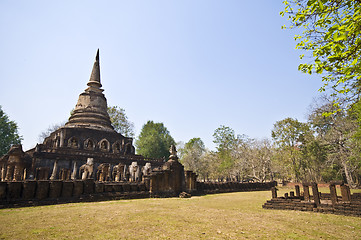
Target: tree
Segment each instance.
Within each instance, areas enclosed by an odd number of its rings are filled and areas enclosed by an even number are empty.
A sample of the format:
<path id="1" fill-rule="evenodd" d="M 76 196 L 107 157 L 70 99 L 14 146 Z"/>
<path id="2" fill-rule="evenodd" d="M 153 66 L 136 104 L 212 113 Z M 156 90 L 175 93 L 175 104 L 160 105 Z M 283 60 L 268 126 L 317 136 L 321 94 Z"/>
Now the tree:
<path id="1" fill-rule="evenodd" d="M 47 129 L 40 133 L 38 137 L 38 142 L 41 143 L 49 136 L 50 136 L 51 133 L 64 126 L 65 124 L 65 122 L 62 122 L 62 123 L 50 125 Z"/>
<path id="2" fill-rule="evenodd" d="M 304 50 L 310 53 L 311 62 L 298 65 L 300 71 L 311 74 L 312 73 L 322 74 L 322 79 L 324 86 L 319 90 L 324 91 L 328 84 L 334 90 L 334 94 L 341 94 L 354 102 L 358 101 L 361 89 L 361 4 L 361 0 L 293 0 L 289 1 L 284 1 L 285 9 L 280 13 L 283 17 L 286 13 L 291 23 L 290 28 L 299 27 L 303 27 L 303 34 L 294 36 L 297 43 L 296 48 Z M 299 57 L 303 58 L 304 54 Z"/>
<path id="3" fill-rule="evenodd" d="M 134 124 L 128 120 L 128 118 L 125 113 L 124 109 L 117 106 L 109 106 L 107 110 L 108 113 L 111 121 L 112 125 L 117 132 L 120 133 L 126 137 L 134 137 Z"/>
<path id="4" fill-rule="evenodd" d="M 20 144 L 22 139 L 18 132 L 18 128 L 17 124 L 13 121 L 9 120 L 9 118 L 6 113 L 2 110 L 1 105 L 0 107 L 0 156 L 1 156 L 7 153 L 11 146 L 11 145 L 16 144 Z"/>
<path id="5" fill-rule="evenodd" d="M 167 160 L 169 156 L 169 149 L 171 145 L 175 145 L 175 141 L 171 136 L 169 132 L 163 123 L 154 123 L 153 121 L 149 121 L 143 125 L 141 132 L 137 139 L 135 143 L 137 149 L 137 153 L 150 158 L 160 158 L 165 157 Z"/>
<path id="6" fill-rule="evenodd" d="M 253 157 L 251 159 L 250 164 L 250 168 L 252 173 L 252 177 L 256 179 L 261 182 L 263 182 L 268 178 L 269 180 L 273 180 L 272 162 L 273 149 L 272 148 L 271 142 L 267 139 L 262 139 L 264 140 L 258 140 L 252 141 L 251 149 L 253 150 L 252 152 Z"/>
<path id="7" fill-rule="evenodd" d="M 331 115 L 326 116 L 322 113 L 327 112 L 334 112 L 335 108 L 332 100 L 329 100 L 321 106 L 313 110 L 309 117 L 309 121 L 316 130 L 317 135 L 324 143 L 327 147 L 327 154 L 328 166 L 332 170 L 339 165 L 338 169 L 342 170 L 342 174 L 349 185 L 354 187 L 357 173 L 361 166 L 360 155 L 358 151 L 359 142 L 354 139 L 353 137 L 357 131 L 358 125 L 355 118 L 346 110 L 340 110 Z"/>
<path id="8" fill-rule="evenodd" d="M 183 149 L 181 149 L 182 153 L 181 161 L 184 166 L 186 170 L 190 170 L 198 174 L 199 175 L 203 175 L 200 177 L 205 177 L 204 171 L 203 170 L 207 167 L 204 161 L 202 160 L 204 160 L 203 156 L 206 151 L 205 146 L 203 142 L 200 138 L 192 138 L 185 144 Z"/>
<path id="9" fill-rule="evenodd" d="M 234 168 L 235 160 L 235 159 L 232 155 L 232 151 L 233 151 L 237 143 L 237 138 L 235 134 L 234 130 L 229 127 L 222 125 L 220 127 L 216 129 L 213 135 L 214 139 L 213 143 L 217 144 L 216 149 L 217 147 L 217 155 L 220 162 L 218 170 L 221 177 L 227 177 L 227 178 L 231 177 L 231 173 Z"/>
<path id="10" fill-rule="evenodd" d="M 288 118 L 276 122 L 272 131 L 272 137 L 276 144 L 287 154 L 283 155 L 285 163 L 289 165 L 294 175 L 296 181 L 301 180 L 301 171 L 305 169 L 305 163 L 301 156 L 301 149 L 304 143 L 307 136 L 312 134 L 310 128 L 308 124 L 300 122 L 297 119 Z"/>

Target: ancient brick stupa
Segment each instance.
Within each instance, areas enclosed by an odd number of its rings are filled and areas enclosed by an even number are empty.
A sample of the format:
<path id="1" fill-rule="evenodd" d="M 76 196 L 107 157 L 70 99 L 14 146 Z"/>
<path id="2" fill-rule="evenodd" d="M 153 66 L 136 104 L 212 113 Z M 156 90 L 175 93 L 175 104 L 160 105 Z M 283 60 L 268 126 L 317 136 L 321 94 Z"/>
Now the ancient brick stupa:
<path id="1" fill-rule="evenodd" d="M 34 148 L 25 153 L 27 159 L 32 158 L 31 168 L 22 169 L 17 172 L 25 171 L 24 176 L 34 178 L 38 180 L 43 179 L 66 179 L 79 177 L 79 167 L 90 161 L 94 166 L 95 171 L 101 166 L 106 165 L 109 171 L 115 166 L 120 164 L 126 167 L 137 161 L 138 165 L 143 166 L 147 163 L 151 163 L 153 167 L 162 165 L 162 160 L 146 159 L 142 156 L 135 154 L 135 149 L 132 143 L 133 139 L 116 132 L 112 126 L 107 110 L 107 101 L 104 95 L 100 78 L 99 51 L 98 49 L 91 74 L 85 90 L 80 95 L 77 103 L 67 123 L 62 127 L 51 133 L 49 137 L 45 138 L 43 144 L 39 144 Z M 0 168 L 3 161 L 4 170 L 10 156 L 6 155 L 0 158 Z"/>
<path id="2" fill-rule="evenodd" d="M 84 92 L 80 94 L 79 99 L 71 116 L 65 126 L 69 128 L 80 128 L 93 129 L 103 131 L 115 132 L 111 124 L 109 116 L 107 112 L 107 102 L 105 97 L 101 88 L 99 59 L 99 50 L 98 50 L 90 78 L 88 84 L 87 82 L 88 88 Z"/>

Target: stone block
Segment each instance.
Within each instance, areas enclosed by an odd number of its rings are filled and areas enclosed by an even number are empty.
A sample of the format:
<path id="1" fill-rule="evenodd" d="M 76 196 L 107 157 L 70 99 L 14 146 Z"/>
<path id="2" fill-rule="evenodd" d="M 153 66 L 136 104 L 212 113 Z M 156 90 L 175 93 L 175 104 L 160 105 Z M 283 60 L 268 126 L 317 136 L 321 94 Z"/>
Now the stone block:
<path id="1" fill-rule="evenodd" d="M 332 184 L 329 185 L 330 193 L 330 198 L 333 206 L 334 205 L 337 203 L 337 195 L 336 186 Z"/>
<path id="2" fill-rule="evenodd" d="M 306 201 L 310 201 L 310 199 L 309 186 L 305 184 L 303 185 L 304 193 L 304 200 Z"/>
<path id="3" fill-rule="evenodd" d="M 21 197 L 22 183 L 23 182 L 7 182 L 7 196 L 9 200 L 18 199 Z"/>
<path id="4" fill-rule="evenodd" d="M 204 189 L 204 182 L 196 182 L 196 189 L 199 191 L 203 191 Z"/>
<path id="5" fill-rule="evenodd" d="M 136 184 L 130 184 L 130 191 L 135 192 L 139 191 L 138 190 L 138 184 L 134 183 Z"/>
<path id="6" fill-rule="evenodd" d="M 300 197 L 300 186 L 299 185 L 295 185 L 295 187 L 296 197 Z"/>
<path id="7" fill-rule="evenodd" d="M 61 197 L 65 198 L 69 198 L 72 197 L 73 193 L 73 189 L 74 185 L 73 181 L 63 181 L 61 195 Z"/>
<path id="8" fill-rule="evenodd" d="M 74 181 L 73 182 L 73 192 L 72 196 L 77 197 L 81 196 L 83 193 L 84 185 L 83 180 L 76 180 Z"/>
<path id="9" fill-rule="evenodd" d="M 114 191 L 113 186 L 112 184 L 107 183 L 105 184 L 104 185 L 104 192 L 113 192 Z"/>
<path id="10" fill-rule="evenodd" d="M 340 186 L 341 190 L 342 201 L 349 202 L 347 201 L 351 201 L 351 197 L 350 190 L 348 185 L 342 185 Z"/>
<path id="11" fill-rule="evenodd" d="M 36 195 L 35 195 L 37 199 L 42 200 L 48 198 L 49 194 L 49 185 L 50 185 L 48 180 L 40 180 L 38 181 L 37 182 Z"/>
<path id="12" fill-rule="evenodd" d="M 316 205 L 316 206 L 320 205 L 320 198 L 319 194 L 318 187 L 317 183 L 313 182 L 312 181 L 311 187 L 312 185 L 312 190 L 314 202 Z"/>
<path id="13" fill-rule="evenodd" d="M 271 189 L 272 195 L 272 199 L 277 198 L 277 188 L 276 187 L 272 187 Z"/>
<path id="14" fill-rule="evenodd" d="M 61 196 L 62 186 L 63 182 L 60 180 L 52 180 L 54 181 L 50 181 L 49 192 L 49 197 L 52 198 L 59 198 Z"/>
<path id="15" fill-rule="evenodd" d="M 142 184 L 139 184 L 138 187 L 140 191 L 147 191 L 146 186 L 143 182 Z"/>
<path id="16" fill-rule="evenodd" d="M 23 183 L 22 198 L 26 200 L 29 200 L 34 198 L 36 191 L 37 182 L 32 180 L 28 181 L 24 181 Z"/>
<path id="17" fill-rule="evenodd" d="M 103 193 L 104 191 L 104 183 L 100 182 L 96 182 L 95 185 L 95 192 L 98 193 Z"/>
<path id="18" fill-rule="evenodd" d="M 126 192 L 130 192 L 131 190 L 130 184 L 129 183 L 126 183 L 122 184 L 123 191 Z"/>
<path id="19" fill-rule="evenodd" d="M 7 189 L 7 182 L 0 182 L 0 200 L 3 199 L 7 198 L 6 197 Z"/>
<path id="20" fill-rule="evenodd" d="M 117 184 L 113 184 L 113 191 L 116 192 L 122 192 L 123 191 L 122 186 L 123 185 Z"/>
<path id="21" fill-rule="evenodd" d="M 85 179 L 84 182 L 84 188 L 83 193 L 86 194 L 93 194 L 95 189 L 95 186 L 94 179 Z"/>

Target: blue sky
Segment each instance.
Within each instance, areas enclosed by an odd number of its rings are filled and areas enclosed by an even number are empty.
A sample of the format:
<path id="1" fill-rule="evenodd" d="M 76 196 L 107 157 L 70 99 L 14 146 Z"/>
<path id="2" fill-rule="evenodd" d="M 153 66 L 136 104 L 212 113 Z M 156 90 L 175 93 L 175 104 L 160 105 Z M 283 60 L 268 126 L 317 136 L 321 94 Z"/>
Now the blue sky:
<path id="1" fill-rule="evenodd" d="M 214 1 L 210 0 L 118 1 L 18 1 L 2 0 L 0 4 L 0 82 L 0 104 L 9 117 L 18 123 L 20 133 L 23 137 L 24 149 L 36 146 L 39 134 L 51 125 L 66 121 L 75 105 L 79 94 L 86 88 L 97 48 L 100 48 L 101 79 L 108 105 L 116 105 L 125 109 L 128 117 L 135 125 L 137 135 L 148 120 L 164 123 L 176 141 L 186 142 L 193 137 L 200 137 L 209 149 L 214 149 L 212 133 L 221 125 L 229 126 L 238 134 L 245 134 L 254 138 L 270 138 L 273 124 L 289 116 L 305 122 L 309 104 L 320 94 L 318 90 L 322 84 L 320 76 L 309 76 L 297 71 L 300 51 L 295 50 L 294 31 L 282 30 L 281 26 L 288 22 L 278 14 L 283 8 L 282 1 L 270 0 L 249 1 L 241 0 Z"/>

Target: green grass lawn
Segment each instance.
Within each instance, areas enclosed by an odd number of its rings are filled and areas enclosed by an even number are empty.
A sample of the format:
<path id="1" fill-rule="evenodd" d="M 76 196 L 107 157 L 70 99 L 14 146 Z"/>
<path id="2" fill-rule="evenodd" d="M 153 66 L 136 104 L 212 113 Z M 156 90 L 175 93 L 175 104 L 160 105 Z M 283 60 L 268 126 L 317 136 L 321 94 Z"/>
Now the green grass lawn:
<path id="1" fill-rule="evenodd" d="M 270 190 L 260 192 L 244 192 L 209 195 L 187 199 L 174 198 L 160 199 L 125 200 L 90 203 L 81 203 L 22 208 L 6 209 L 0 210 L 0 239 L 321 239 L 343 239 L 348 240 L 361 238 L 361 218 L 320 213 L 262 209 L 262 204 L 272 196 Z M 291 189 L 281 188 L 280 195 Z"/>

